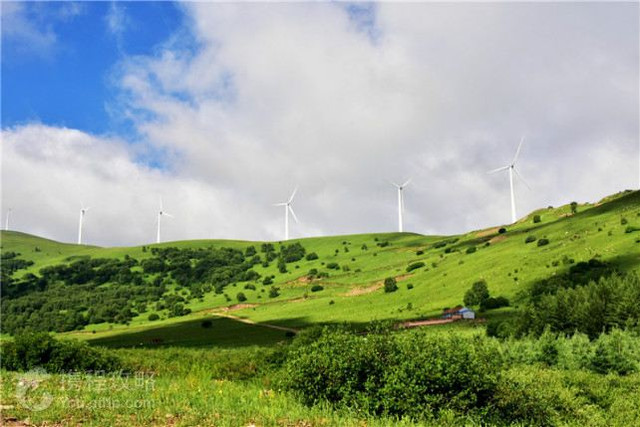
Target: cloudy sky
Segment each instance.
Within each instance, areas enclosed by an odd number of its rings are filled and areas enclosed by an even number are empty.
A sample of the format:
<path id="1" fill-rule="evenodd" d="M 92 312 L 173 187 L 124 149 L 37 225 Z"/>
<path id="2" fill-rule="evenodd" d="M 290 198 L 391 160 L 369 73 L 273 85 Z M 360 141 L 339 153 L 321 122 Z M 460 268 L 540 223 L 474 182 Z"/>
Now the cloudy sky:
<path id="1" fill-rule="evenodd" d="M 113 3 L 2 3 L 2 219 L 11 207 L 11 228 L 63 241 L 75 241 L 80 202 L 91 207 L 85 218 L 85 242 L 104 246 L 152 243 L 160 197 L 174 219 L 163 220 L 163 240 L 206 238 L 279 239 L 283 237 L 283 211 L 272 204 L 286 200 L 296 185 L 300 187 L 293 207 L 301 222 L 292 225 L 291 235 L 297 237 L 396 230 L 396 193 L 389 181 L 414 180 L 406 190 L 406 230 L 427 234 L 454 233 L 509 222 L 510 208 L 507 174 L 486 175 L 486 171 L 508 164 L 522 136 L 526 138 L 518 167 L 531 188 L 515 183 L 519 216 L 539 207 L 576 201 L 593 201 L 620 190 L 639 187 L 639 52 L 638 3 L 376 3 Z"/>

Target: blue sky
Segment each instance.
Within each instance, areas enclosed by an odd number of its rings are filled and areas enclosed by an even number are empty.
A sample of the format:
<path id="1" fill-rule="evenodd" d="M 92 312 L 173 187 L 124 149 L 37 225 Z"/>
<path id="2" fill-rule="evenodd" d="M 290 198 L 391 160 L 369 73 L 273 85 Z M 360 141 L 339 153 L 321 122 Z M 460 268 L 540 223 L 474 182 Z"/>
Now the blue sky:
<path id="1" fill-rule="evenodd" d="M 117 103 L 118 91 L 112 77 L 114 68 L 124 56 L 151 55 L 157 46 L 166 40 L 182 26 L 184 17 L 179 5 L 168 2 L 99 2 L 79 3 L 76 8 L 70 9 L 68 4 L 48 2 L 44 3 L 21 3 L 18 19 L 29 20 L 33 26 L 31 35 L 9 30 L 2 31 L 2 127 L 9 127 L 31 122 L 41 122 L 49 125 L 78 129 L 95 134 L 122 134 L 128 138 L 133 130 L 130 123 L 108 106 Z M 3 27 L 9 27 L 16 14 L 3 14 Z M 32 40 L 39 34 L 56 40 L 51 42 Z"/>

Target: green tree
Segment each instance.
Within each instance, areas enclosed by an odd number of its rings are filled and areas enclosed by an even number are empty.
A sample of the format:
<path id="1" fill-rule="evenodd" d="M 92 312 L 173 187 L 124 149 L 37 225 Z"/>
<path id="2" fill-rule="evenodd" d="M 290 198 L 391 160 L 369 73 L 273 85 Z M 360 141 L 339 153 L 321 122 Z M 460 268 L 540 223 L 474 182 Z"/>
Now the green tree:
<path id="1" fill-rule="evenodd" d="M 481 280 L 474 283 L 470 289 L 465 293 L 464 300 L 465 305 L 472 306 L 479 306 L 486 300 L 490 297 L 487 284 L 485 280 Z"/>

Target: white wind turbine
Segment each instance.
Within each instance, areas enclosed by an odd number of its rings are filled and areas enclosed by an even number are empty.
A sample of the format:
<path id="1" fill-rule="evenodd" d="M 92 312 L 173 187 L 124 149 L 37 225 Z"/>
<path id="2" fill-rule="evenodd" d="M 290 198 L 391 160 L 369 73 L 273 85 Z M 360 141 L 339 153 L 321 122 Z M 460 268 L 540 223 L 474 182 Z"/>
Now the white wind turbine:
<path id="1" fill-rule="evenodd" d="M 90 208 L 88 207 L 85 208 L 83 204 L 81 203 L 80 215 L 79 218 L 78 239 L 78 244 L 81 245 L 82 243 L 82 234 L 83 220 L 86 213 Z"/>
<path id="2" fill-rule="evenodd" d="M 512 223 L 516 223 L 517 219 L 514 186 L 514 174 L 530 189 L 529 185 L 527 183 L 523 178 L 518 171 L 515 166 L 518 159 L 524 141 L 524 137 L 522 137 L 512 162 L 506 166 L 487 172 L 490 174 L 500 172 L 505 170 L 509 170 L 510 191 L 511 199 Z"/>
<path id="3" fill-rule="evenodd" d="M 9 231 L 9 225 L 10 215 L 12 211 L 12 208 L 9 208 L 7 211 L 6 215 L 5 226 L 5 230 L 8 231 Z"/>
<path id="4" fill-rule="evenodd" d="M 403 232 L 403 217 L 405 209 L 404 197 L 403 192 L 404 188 L 412 181 L 409 178 L 406 182 L 401 185 L 399 185 L 393 182 L 391 184 L 397 188 L 398 192 L 398 226 L 399 232 Z"/>
<path id="5" fill-rule="evenodd" d="M 285 210 L 285 240 L 289 240 L 289 212 L 290 212 L 297 224 L 299 222 L 291 206 L 297 191 L 297 187 L 296 187 L 287 202 L 278 203 L 273 206 L 284 206 Z"/>
<path id="6" fill-rule="evenodd" d="M 164 215 L 165 216 L 172 218 L 174 216 L 168 213 L 163 210 L 163 206 L 162 199 L 160 199 L 160 210 L 158 211 L 157 222 L 157 236 L 156 243 L 160 243 L 161 239 L 161 219 Z"/>

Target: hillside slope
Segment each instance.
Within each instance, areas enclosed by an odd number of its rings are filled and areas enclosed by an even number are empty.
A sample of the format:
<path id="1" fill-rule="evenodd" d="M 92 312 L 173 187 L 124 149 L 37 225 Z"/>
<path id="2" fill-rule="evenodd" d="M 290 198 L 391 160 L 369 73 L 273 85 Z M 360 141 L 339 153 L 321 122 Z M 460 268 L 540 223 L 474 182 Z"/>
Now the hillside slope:
<path id="1" fill-rule="evenodd" d="M 408 233 L 370 234 L 299 239 L 287 243 L 300 243 L 308 253 L 315 252 L 319 259 L 309 261 L 304 259 L 287 265 L 287 273 L 279 273 L 276 261 L 265 267 L 258 263 L 253 268 L 261 277 L 251 282 L 256 290 L 244 288 L 248 283 L 235 283 L 226 287 L 223 294 L 208 292 L 201 298 L 190 299 L 187 305 L 193 313 L 180 317 L 169 317 L 165 311 L 157 311 L 160 320 L 151 323 L 146 319 L 156 309 L 152 304 L 128 325 L 108 324 L 88 325 L 85 330 L 98 332 L 91 337 L 109 336 L 136 331 L 149 327 L 160 328 L 178 322 L 190 321 L 218 313 L 242 317 L 258 323 L 294 327 L 304 327 L 314 323 L 343 322 L 362 323 L 377 319 L 409 319 L 438 315 L 443 308 L 461 303 L 465 292 L 475 280 L 485 279 L 492 295 L 503 295 L 513 300 L 522 289 L 533 282 L 564 272 L 574 263 L 595 258 L 612 263 L 622 270 L 637 270 L 640 265 L 640 227 L 640 191 L 612 195 L 598 203 L 578 206 L 577 213 L 573 214 L 569 205 L 536 211 L 500 233 L 499 227 L 453 236 L 425 236 Z M 174 242 L 130 248 L 103 248 L 63 244 L 16 232 L 2 232 L 2 252 L 20 252 L 20 258 L 32 260 L 34 265 L 15 274 L 37 273 L 42 267 L 71 262 L 79 257 L 106 258 L 123 258 L 127 256 L 140 260 L 150 257 L 152 247 L 205 248 L 229 247 L 243 250 L 252 245 L 258 250 L 262 242 L 207 240 Z M 387 294 L 381 289 L 383 280 L 388 277 L 397 278 L 399 290 Z M 311 269 L 329 275 L 323 278 L 308 278 Z M 408 264 L 423 262 L 424 266 L 407 273 Z M 279 296 L 271 298 L 267 295 L 272 287 L 279 287 Z M 241 291 L 247 299 L 237 306 L 236 296 Z M 266 276 L 273 276 L 273 284 L 265 286 L 262 282 Z M 177 286 L 168 291 L 185 295 L 185 290 Z M 528 235 L 537 238 L 533 243 L 524 243 Z M 548 239 L 548 245 L 538 246 L 540 239 Z M 533 223 L 533 215 L 540 215 L 541 222 Z M 319 285 L 324 289 L 312 292 L 313 285 Z"/>

